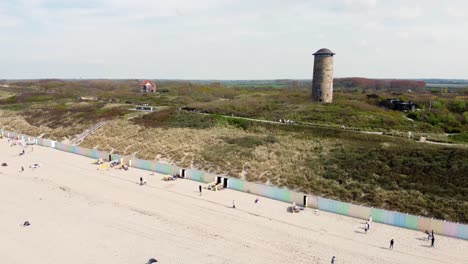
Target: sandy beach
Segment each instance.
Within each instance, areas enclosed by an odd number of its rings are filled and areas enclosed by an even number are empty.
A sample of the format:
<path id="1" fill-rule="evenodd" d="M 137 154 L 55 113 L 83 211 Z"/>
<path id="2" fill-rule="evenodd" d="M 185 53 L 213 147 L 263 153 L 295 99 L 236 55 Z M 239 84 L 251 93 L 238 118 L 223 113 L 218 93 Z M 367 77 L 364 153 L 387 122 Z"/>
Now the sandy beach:
<path id="1" fill-rule="evenodd" d="M 6 139 L 0 139 L 0 163 L 6 162 L 9 166 L 0 168 L 0 262 L 8 264 L 22 263 L 65 263 L 69 264 L 98 263 L 144 264 L 150 258 L 155 258 L 162 263 L 330 263 L 332 256 L 336 256 L 336 263 L 468 263 L 468 241 L 436 235 L 435 247 L 431 248 L 426 236 L 421 232 L 373 223 L 369 232 L 365 233 L 363 220 L 307 209 L 297 214 L 287 212 L 289 204 L 260 197 L 259 203 L 254 203 L 256 196 L 231 190 L 213 191 L 204 190 L 201 196 L 198 191 L 199 183 L 190 180 L 162 181 L 163 175 L 132 168 L 128 171 L 113 169 L 100 171 L 92 159 L 40 146 L 27 146 L 25 155 L 18 156 L 22 149 L 19 145 L 11 147 Z M 142 186 L 138 184 L 140 176 L 147 178 L 147 185 Z M 395 240 L 394 250 L 388 249 L 391 238 Z M 35 169 L 29 168 L 32 163 L 41 163 L 40 167 Z M 29 221 L 31 226 L 23 226 L 24 221 Z M 236 209 L 231 208 L 235 199 Z"/>

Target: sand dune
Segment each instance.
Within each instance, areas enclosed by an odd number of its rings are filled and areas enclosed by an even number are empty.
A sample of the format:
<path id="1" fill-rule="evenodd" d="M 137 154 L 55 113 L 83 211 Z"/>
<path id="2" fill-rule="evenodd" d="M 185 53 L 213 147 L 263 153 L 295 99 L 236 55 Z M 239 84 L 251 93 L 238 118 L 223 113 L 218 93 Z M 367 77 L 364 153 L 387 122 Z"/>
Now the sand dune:
<path id="1" fill-rule="evenodd" d="M 65 263 L 69 264 L 98 263 L 144 263 L 152 256 L 162 263 L 329 263 L 334 254 L 338 263 L 468 263 L 468 241 L 440 236 L 436 236 L 436 247 L 431 249 L 423 233 L 374 223 L 369 232 L 365 234 L 362 220 L 322 212 L 318 215 L 308 209 L 298 214 L 287 213 L 288 204 L 260 197 L 260 203 L 254 204 L 255 196 L 230 190 L 215 192 L 205 190 L 201 197 L 198 192 L 198 183 L 187 180 L 164 182 L 161 175 L 135 169 L 98 171 L 92 159 L 34 145 L 34 152 L 27 148 L 25 156 L 18 156 L 21 147 L 10 147 L 5 138 L 0 143 L 0 162 L 7 162 L 9 167 L 0 167 L 0 253 L 1 263 Z M 138 186 L 139 176 L 147 177 L 148 185 Z M 33 162 L 42 163 L 39 169 L 26 168 Z M 388 249 L 390 238 L 395 239 L 395 247 L 392 251 Z M 27 220 L 32 226 L 25 227 L 21 224 Z M 231 208 L 233 199 L 236 203 L 237 209 Z M 21 166 L 25 166 L 25 172 L 20 172 Z"/>

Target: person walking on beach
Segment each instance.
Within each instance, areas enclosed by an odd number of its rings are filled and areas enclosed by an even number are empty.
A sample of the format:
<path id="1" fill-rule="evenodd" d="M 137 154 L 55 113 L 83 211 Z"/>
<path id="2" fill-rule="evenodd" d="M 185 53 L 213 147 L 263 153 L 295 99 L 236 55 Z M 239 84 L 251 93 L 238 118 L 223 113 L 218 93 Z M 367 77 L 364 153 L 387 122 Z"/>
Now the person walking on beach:
<path id="1" fill-rule="evenodd" d="M 200 197 L 202 194 L 202 187 L 203 186 L 199 185 L 199 189 Z"/>
<path id="2" fill-rule="evenodd" d="M 25 167 L 21 166 L 21 172 L 24 172 L 24 168 Z"/>
<path id="3" fill-rule="evenodd" d="M 394 240 L 392 238 L 390 242 L 390 247 L 388 248 L 393 249 L 394 244 Z"/>
<path id="4" fill-rule="evenodd" d="M 236 208 L 234 199 L 232 203 L 232 208 Z"/>
<path id="5" fill-rule="evenodd" d="M 431 247 L 434 247 L 435 238 L 436 237 L 432 236 L 431 241 Z"/>
<path id="6" fill-rule="evenodd" d="M 331 260 L 331 264 L 334 264 L 335 262 L 335 256 L 333 256 Z"/>
<path id="7" fill-rule="evenodd" d="M 143 185 L 143 177 L 140 177 L 140 185 Z"/>

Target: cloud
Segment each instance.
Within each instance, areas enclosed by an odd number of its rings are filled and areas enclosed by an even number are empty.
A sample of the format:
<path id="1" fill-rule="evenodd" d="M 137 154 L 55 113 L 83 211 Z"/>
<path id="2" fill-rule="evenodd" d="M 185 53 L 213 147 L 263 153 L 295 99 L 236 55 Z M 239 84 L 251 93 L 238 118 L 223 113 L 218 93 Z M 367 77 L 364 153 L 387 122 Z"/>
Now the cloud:
<path id="1" fill-rule="evenodd" d="M 393 13 L 395 18 L 402 19 L 410 20 L 417 19 L 422 16 L 423 12 L 422 13 L 422 8 L 419 6 L 410 6 L 412 7 L 406 6 L 401 6 L 397 11 Z"/>
<path id="2" fill-rule="evenodd" d="M 427 62 L 428 55 L 449 46 L 459 54 L 457 58 L 441 58 L 442 62 L 452 65 L 454 72 L 466 72 L 462 62 L 468 60 L 464 47 L 468 46 L 468 35 L 461 34 L 468 25 L 468 20 L 464 19 L 463 11 L 468 9 L 468 3 L 460 0 L 442 2 L 434 0 L 416 0 L 409 2 L 405 0 L 384 1 L 370 0 L 297 0 L 293 1 L 273 0 L 250 1 L 246 0 L 156 0 L 12 0 L 0 2 L 0 49 L 7 51 L 1 57 L 13 65 L 25 65 L 24 70 L 20 72 L 4 65 L 0 72 L 11 77 L 38 77 L 49 69 L 62 77 L 73 75 L 100 77 L 127 77 L 142 76 L 168 78 L 276 78 L 289 77 L 310 78 L 311 53 L 325 46 L 336 52 L 337 76 L 376 76 L 385 74 L 388 69 L 398 72 L 400 62 L 393 57 L 397 54 L 410 54 L 413 62 Z M 442 71 L 447 76 L 451 74 L 450 69 L 442 70 L 430 63 L 421 64 L 418 70 L 427 72 L 426 76 Z M 42 65 L 41 71 L 37 70 L 26 65 Z M 411 71 L 401 71 L 401 75 L 412 75 Z M 358 66 L 351 63 L 358 60 L 362 62 Z"/>
<path id="3" fill-rule="evenodd" d="M 356 12 L 361 13 L 375 8 L 378 4 L 377 0 L 341 0 L 339 1 L 330 1 L 326 4 L 330 4 L 332 5 L 331 9 L 338 12 L 343 13 Z"/>
<path id="4" fill-rule="evenodd" d="M 445 14 L 449 16 L 449 17 L 456 18 L 465 18 L 466 16 L 466 10 L 462 9 L 458 9 L 454 7 L 449 7 L 445 8 Z"/>
<path id="5" fill-rule="evenodd" d="M 383 23 L 379 21 L 375 21 L 369 20 L 371 21 L 367 21 L 364 25 L 364 28 L 370 31 L 379 32 L 381 32 L 385 30 L 385 27 Z"/>
<path id="6" fill-rule="evenodd" d="M 350 6 L 357 6 L 361 7 L 372 8 L 376 7 L 377 3 L 377 0 L 344 0 L 345 5 Z"/>
<path id="7" fill-rule="evenodd" d="M 0 12 L 0 28 L 13 28 L 23 24 L 24 23 L 22 19 L 15 16 L 9 15 L 2 12 Z"/>
<path id="8" fill-rule="evenodd" d="M 410 37 L 410 33 L 407 31 L 400 31 L 396 33 L 396 36 L 402 39 L 408 39 Z"/>

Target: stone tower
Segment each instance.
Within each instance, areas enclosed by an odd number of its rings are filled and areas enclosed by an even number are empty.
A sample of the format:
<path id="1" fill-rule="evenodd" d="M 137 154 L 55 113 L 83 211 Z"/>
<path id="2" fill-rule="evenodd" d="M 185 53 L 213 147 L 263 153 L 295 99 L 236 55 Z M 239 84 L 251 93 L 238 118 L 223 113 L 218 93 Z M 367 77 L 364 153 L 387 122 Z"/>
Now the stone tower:
<path id="1" fill-rule="evenodd" d="M 312 100 L 318 102 L 331 103 L 333 98 L 333 57 L 335 54 L 330 49 L 323 48 L 314 53 L 314 68 L 313 72 L 312 95 Z"/>

